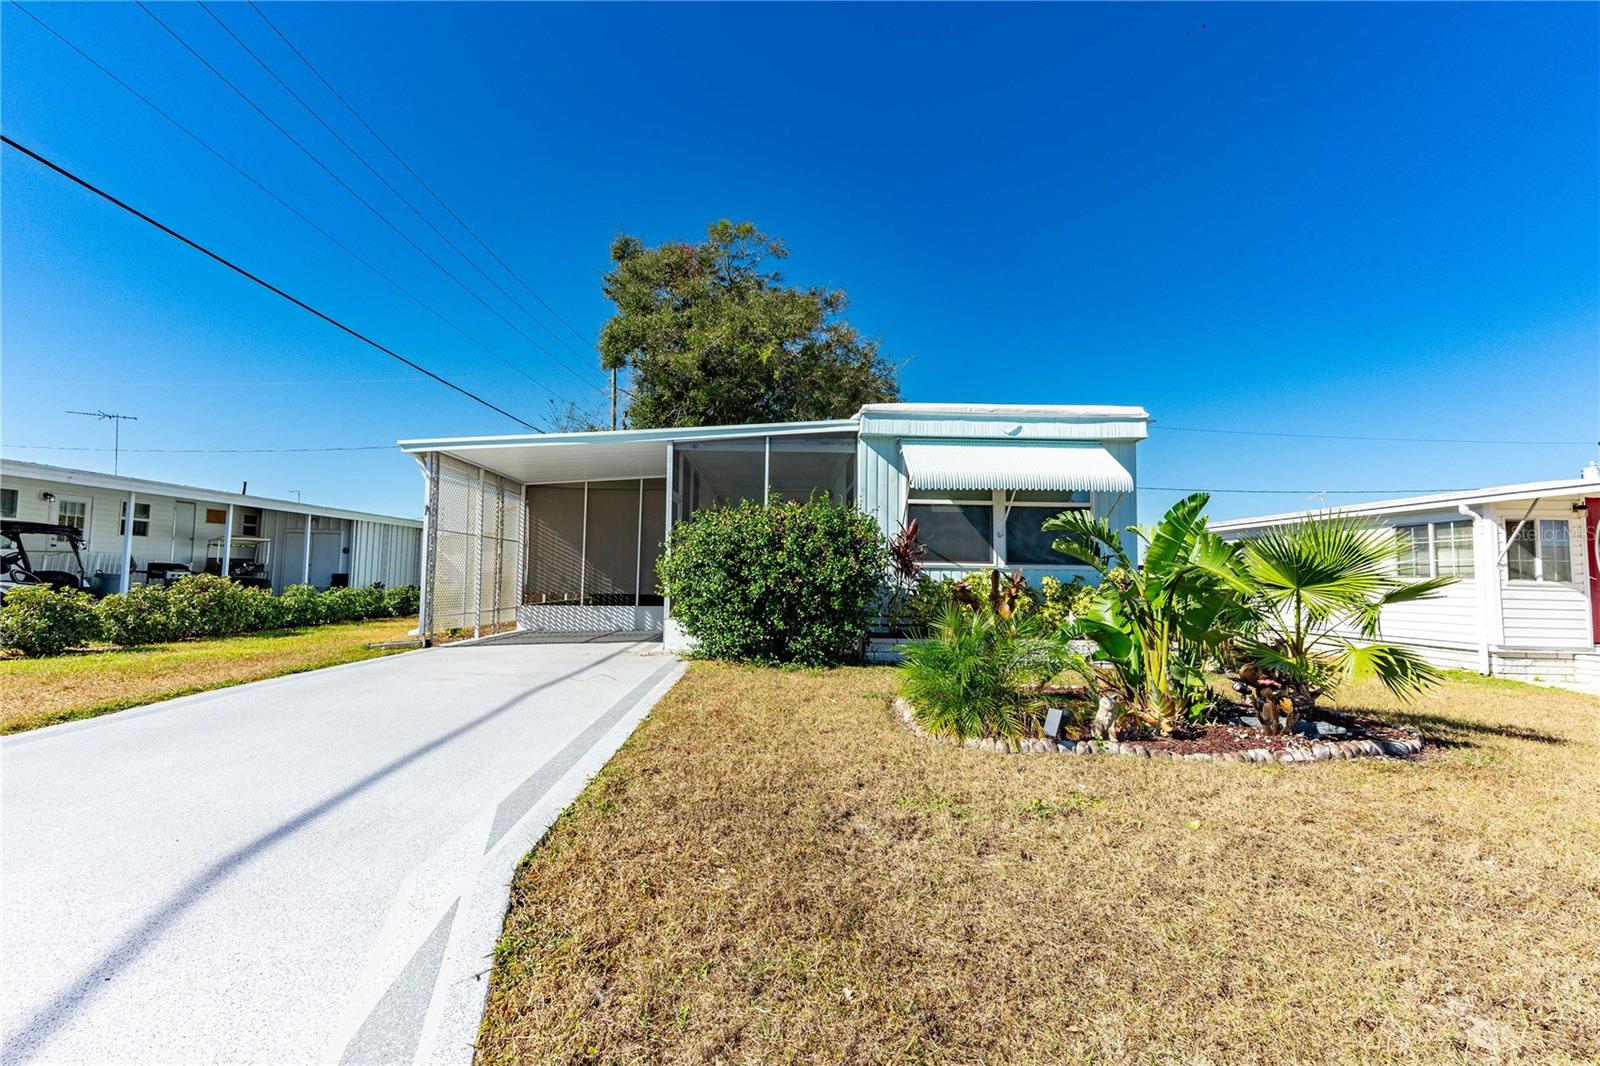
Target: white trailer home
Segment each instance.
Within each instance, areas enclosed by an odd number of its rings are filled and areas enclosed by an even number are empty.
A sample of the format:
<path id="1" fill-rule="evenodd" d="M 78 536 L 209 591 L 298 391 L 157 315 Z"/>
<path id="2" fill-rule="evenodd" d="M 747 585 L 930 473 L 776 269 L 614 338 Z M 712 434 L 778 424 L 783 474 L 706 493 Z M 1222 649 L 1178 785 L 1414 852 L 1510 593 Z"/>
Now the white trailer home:
<path id="1" fill-rule="evenodd" d="M 1435 598 L 1386 608 L 1380 620 L 1383 638 L 1410 646 L 1436 665 L 1523 680 L 1533 680 L 1600 693 L 1600 563 L 1596 550 L 1600 511 L 1600 469 L 1592 463 L 1576 478 L 1360 504 L 1339 509 L 1393 528 L 1403 547 L 1399 575 L 1413 579 L 1445 574 L 1458 579 Z M 1211 528 L 1226 539 L 1239 540 L 1272 526 L 1293 523 L 1322 512 L 1305 511 L 1212 523 Z"/>
<path id="2" fill-rule="evenodd" d="M 400 586 L 419 584 L 422 521 L 411 519 L 6 459 L 0 462 L 0 518 L 74 526 L 85 536 L 84 563 L 89 576 L 102 575 L 100 591 L 115 592 L 141 582 L 167 564 L 180 564 L 192 572 L 228 572 L 242 561 L 260 561 L 262 574 L 276 591 L 299 582 L 325 588 L 335 584 Z M 70 551 L 64 543 L 62 553 L 33 560 L 36 566 L 59 569 L 69 564 Z"/>
<path id="3" fill-rule="evenodd" d="M 1051 536 L 1040 531 L 1043 520 L 1067 508 L 1088 509 L 1122 527 L 1136 521 L 1135 446 L 1146 437 L 1149 417 L 1142 408 L 899 403 L 867 405 L 851 418 L 818 422 L 410 440 L 399 442 L 422 466 L 427 492 L 422 624 L 424 632 L 508 627 L 547 631 L 664 633 L 669 648 L 683 645 L 657 584 L 654 565 L 670 528 L 699 510 L 748 500 L 807 499 L 814 493 L 854 505 L 874 517 L 888 536 L 916 517 L 934 574 L 992 566 L 1025 567 L 1030 575 L 1093 576 L 1050 550 Z"/>

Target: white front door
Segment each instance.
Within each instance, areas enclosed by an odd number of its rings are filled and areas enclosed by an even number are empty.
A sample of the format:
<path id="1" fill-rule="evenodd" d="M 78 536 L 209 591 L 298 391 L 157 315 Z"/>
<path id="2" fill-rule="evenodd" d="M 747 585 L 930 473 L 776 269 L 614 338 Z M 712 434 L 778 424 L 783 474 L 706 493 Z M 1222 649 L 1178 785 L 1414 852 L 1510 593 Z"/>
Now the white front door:
<path id="1" fill-rule="evenodd" d="M 194 568 L 194 548 L 196 513 L 196 504 L 188 501 L 177 501 L 174 505 L 174 528 L 169 556 L 169 561 L 183 563 Z"/>

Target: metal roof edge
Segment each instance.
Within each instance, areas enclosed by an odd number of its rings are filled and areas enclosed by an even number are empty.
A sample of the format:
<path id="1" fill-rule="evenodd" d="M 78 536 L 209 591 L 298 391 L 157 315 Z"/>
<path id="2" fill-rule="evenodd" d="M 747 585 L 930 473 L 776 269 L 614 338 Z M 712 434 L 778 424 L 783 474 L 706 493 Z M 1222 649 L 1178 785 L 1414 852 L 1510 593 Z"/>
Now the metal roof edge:
<path id="1" fill-rule="evenodd" d="M 159 481 L 4 458 L 0 458 L 0 475 L 48 481 L 61 481 L 86 487 L 149 493 L 213 503 L 230 503 L 294 513 L 402 525 L 421 529 L 421 519 L 317 505 L 313 503 L 234 493 L 197 486 Z"/>
<path id="2" fill-rule="evenodd" d="M 1330 513 L 1376 515 L 1431 510 L 1456 505 L 1519 501 L 1551 495 L 1580 494 L 1600 496 L 1600 481 L 1580 477 L 1544 482 L 1535 482 L 1375 501 L 1226 520 L 1209 523 L 1209 529 L 1222 532 L 1301 521 Z"/>
<path id="3" fill-rule="evenodd" d="M 403 439 L 396 442 L 399 448 L 407 453 L 458 448 L 581 445 L 651 443 L 712 437 L 728 437 L 787 435 L 804 433 L 856 431 L 860 425 L 856 418 L 849 419 L 628 430 L 596 430 L 561 433 Z"/>

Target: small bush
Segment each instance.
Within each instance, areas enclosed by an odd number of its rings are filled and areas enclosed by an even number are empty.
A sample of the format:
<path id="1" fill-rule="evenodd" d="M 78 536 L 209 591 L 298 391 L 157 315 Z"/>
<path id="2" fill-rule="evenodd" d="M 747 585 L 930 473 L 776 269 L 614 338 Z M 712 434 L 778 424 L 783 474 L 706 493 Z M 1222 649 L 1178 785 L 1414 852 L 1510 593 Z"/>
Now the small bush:
<path id="1" fill-rule="evenodd" d="M 1044 576 L 1040 582 L 1040 619 L 1050 627 L 1058 629 L 1087 609 L 1094 598 L 1096 588 L 1077 577 L 1068 582 L 1063 582 L 1052 576 Z"/>
<path id="2" fill-rule="evenodd" d="M 673 530 L 671 550 L 657 565 L 663 586 L 672 601 L 673 616 L 698 643 L 698 653 L 709 657 L 758 662 L 833 665 L 856 659 L 867 630 L 869 608 L 874 605 L 888 567 L 885 539 L 874 520 L 856 509 L 813 499 L 810 503 L 745 503 L 733 508 L 704 509 Z"/>
<path id="3" fill-rule="evenodd" d="M 167 594 L 176 635 L 182 638 L 227 636 L 246 631 L 251 623 L 251 602 L 244 587 L 229 579 L 209 574 L 186 575 L 169 587 Z"/>
<path id="4" fill-rule="evenodd" d="M 385 606 L 390 617 L 407 617 L 418 614 L 420 607 L 420 589 L 415 586 L 399 586 L 382 590 Z"/>
<path id="5" fill-rule="evenodd" d="M 143 646 L 175 640 L 177 635 L 166 588 L 158 585 L 134 585 L 127 593 L 107 596 L 95 605 L 103 639 L 123 647 Z"/>
<path id="6" fill-rule="evenodd" d="M 79 590 L 57 590 L 47 585 L 18 586 L 7 592 L 0 610 L 0 647 L 14 648 L 29 656 L 57 655 L 69 649 L 87 644 L 98 637 L 99 623 L 91 597 Z"/>
<path id="7" fill-rule="evenodd" d="M 277 598 L 283 614 L 281 625 L 287 627 L 301 627 L 318 625 L 325 621 L 325 607 L 320 593 L 313 586 L 301 584 L 287 586 Z"/>

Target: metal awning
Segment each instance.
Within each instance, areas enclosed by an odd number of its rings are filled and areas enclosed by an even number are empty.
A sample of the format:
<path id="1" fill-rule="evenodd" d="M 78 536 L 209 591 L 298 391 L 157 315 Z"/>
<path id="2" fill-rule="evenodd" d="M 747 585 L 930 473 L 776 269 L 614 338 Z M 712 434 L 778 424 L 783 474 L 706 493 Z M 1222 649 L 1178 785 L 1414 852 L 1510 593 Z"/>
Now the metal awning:
<path id="1" fill-rule="evenodd" d="M 1133 476 L 1103 446 L 1083 443 L 966 441 L 905 441 L 901 445 L 911 486 L 919 490 L 992 490 L 1133 492 Z"/>

